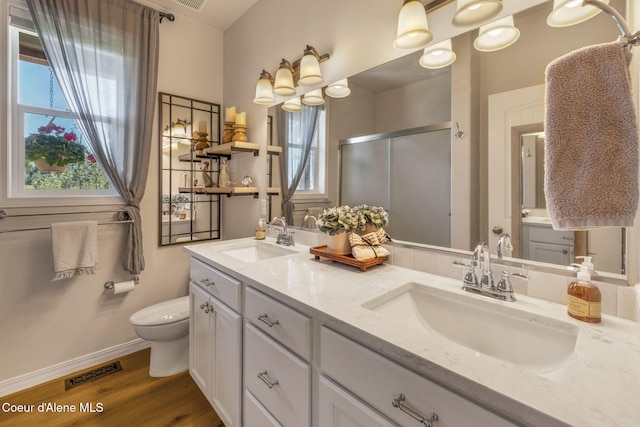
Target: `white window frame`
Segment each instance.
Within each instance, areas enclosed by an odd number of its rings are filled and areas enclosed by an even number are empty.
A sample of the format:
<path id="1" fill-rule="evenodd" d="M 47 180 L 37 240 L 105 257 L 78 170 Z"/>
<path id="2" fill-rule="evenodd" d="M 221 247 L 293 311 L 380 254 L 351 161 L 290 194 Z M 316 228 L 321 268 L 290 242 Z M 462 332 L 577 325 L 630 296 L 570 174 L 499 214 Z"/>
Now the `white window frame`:
<path id="1" fill-rule="evenodd" d="M 314 136 L 314 142 L 310 150 L 316 154 L 313 158 L 317 161 L 315 166 L 316 174 L 317 190 L 306 190 L 296 189 L 293 199 L 321 199 L 327 197 L 327 152 L 326 129 L 326 109 L 322 108 L 319 113 L 318 117 L 317 130 Z"/>
<path id="2" fill-rule="evenodd" d="M 28 190 L 24 188 L 25 173 L 24 168 L 24 118 L 26 113 L 45 114 L 54 114 L 59 117 L 71 118 L 71 114 L 67 111 L 18 104 L 18 69 L 19 31 L 37 35 L 33 32 L 10 25 L 9 6 L 18 7 L 29 13 L 23 1 L 9 0 L 2 11 L 4 25 L 1 49 L 6 53 L 2 73 L 6 76 L 7 88 L 5 93 L 6 117 L 2 118 L 6 124 L 6 132 L 0 140 L 3 146 L 0 152 L 5 154 L 2 161 L 6 166 L 6 171 L 2 179 L 6 180 L 0 191 L 1 206 L 12 207 L 71 206 L 104 205 L 121 205 L 123 201 L 112 184 L 109 190 Z"/>

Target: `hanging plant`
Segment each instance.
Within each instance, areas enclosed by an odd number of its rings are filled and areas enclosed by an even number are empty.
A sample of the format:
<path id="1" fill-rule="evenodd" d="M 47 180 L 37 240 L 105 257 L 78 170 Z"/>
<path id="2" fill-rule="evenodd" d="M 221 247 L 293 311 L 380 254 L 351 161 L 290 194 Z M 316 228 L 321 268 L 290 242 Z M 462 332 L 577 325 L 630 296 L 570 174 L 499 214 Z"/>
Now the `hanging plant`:
<path id="1" fill-rule="evenodd" d="M 38 167 L 42 169 L 47 169 L 46 165 L 50 166 L 49 170 L 59 168 L 63 168 L 72 163 L 83 163 L 87 155 L 87 151 L 85 147 L 77 141 L 77 135 L 73 132 L 65 132 L 65 128 L 58 126 L 51 122 L 47 125 L 39 128 L 37 133 L 32 133 L 25 138 L 25 160 L 35 162 Z"/>

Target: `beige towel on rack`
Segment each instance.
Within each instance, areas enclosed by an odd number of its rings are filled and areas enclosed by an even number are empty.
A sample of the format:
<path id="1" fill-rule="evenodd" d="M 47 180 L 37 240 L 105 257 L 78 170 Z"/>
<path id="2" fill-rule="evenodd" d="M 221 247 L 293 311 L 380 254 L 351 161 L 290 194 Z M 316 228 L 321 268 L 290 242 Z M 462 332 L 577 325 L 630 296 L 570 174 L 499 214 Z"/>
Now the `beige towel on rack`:
<path id="1" fill-rule="evenodd" d="M 638 204 L 638 129 L 632 95 L 629 65 L 631 54 L 622 41 L 580 48 L 551 62 L 546 69 L 545 130 L 545 193 L 548 209 L 554 229 L 581 229 L 599 227 L 632 227 Z"/>
<path id="2" fill-rule="evenodd" d="M 51 223 L 53 266 L 54 274 L 53 281 L 70 278 L 80 275 L 88 275 L 96 273 L 97 256 L 97 221 L 77 221 L 79 222 Z"/>

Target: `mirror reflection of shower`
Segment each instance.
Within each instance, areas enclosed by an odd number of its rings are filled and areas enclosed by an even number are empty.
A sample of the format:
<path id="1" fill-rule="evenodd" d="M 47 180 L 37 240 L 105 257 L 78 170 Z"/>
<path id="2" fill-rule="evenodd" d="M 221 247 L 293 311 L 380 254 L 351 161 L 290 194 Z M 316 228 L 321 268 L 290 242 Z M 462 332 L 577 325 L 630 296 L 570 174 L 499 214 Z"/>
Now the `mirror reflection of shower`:
<path id="1" fill-rule="evenodd" d="M 522 180 L 521 197 L 523 210 L 539 209 L 546 210 L 546 202 L 544 194 L 544 133 L 539 132 L 535 133 L 527 134 L 522 135 L 521 144 Z"/>

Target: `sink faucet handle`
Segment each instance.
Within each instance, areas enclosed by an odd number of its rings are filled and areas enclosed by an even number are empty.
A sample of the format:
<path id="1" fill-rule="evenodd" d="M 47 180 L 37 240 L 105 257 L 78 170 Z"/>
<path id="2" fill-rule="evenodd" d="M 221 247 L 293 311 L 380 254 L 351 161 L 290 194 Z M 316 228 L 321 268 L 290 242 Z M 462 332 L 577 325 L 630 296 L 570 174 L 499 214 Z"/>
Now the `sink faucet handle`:
<path id="1" fill-rule="evenodd" d="M 475 272 L 475 268 L 474 263 L 466 263 L 462 261 L 458 260 L 453 260 L 452 265 L 459 268 L 463 268 L 467 269 L 463 281 L 463 288 L 467 286 L 478 286 L 478 280 L 477 276 Z"/>
<path id="2" fill-rule="evenodd" d="M 501 278 L 497 286 L 497 291 L 507 293 L 511 295 L 514 293 L 512 283 L 511 285 L 510 277 L 515 277 L 524 280 L 529 280 L 529 276 L 525 273 L 510 273 L 506 270 L 501 272 Z M 515 300 L 514 296 L 512 300 Z"/>

